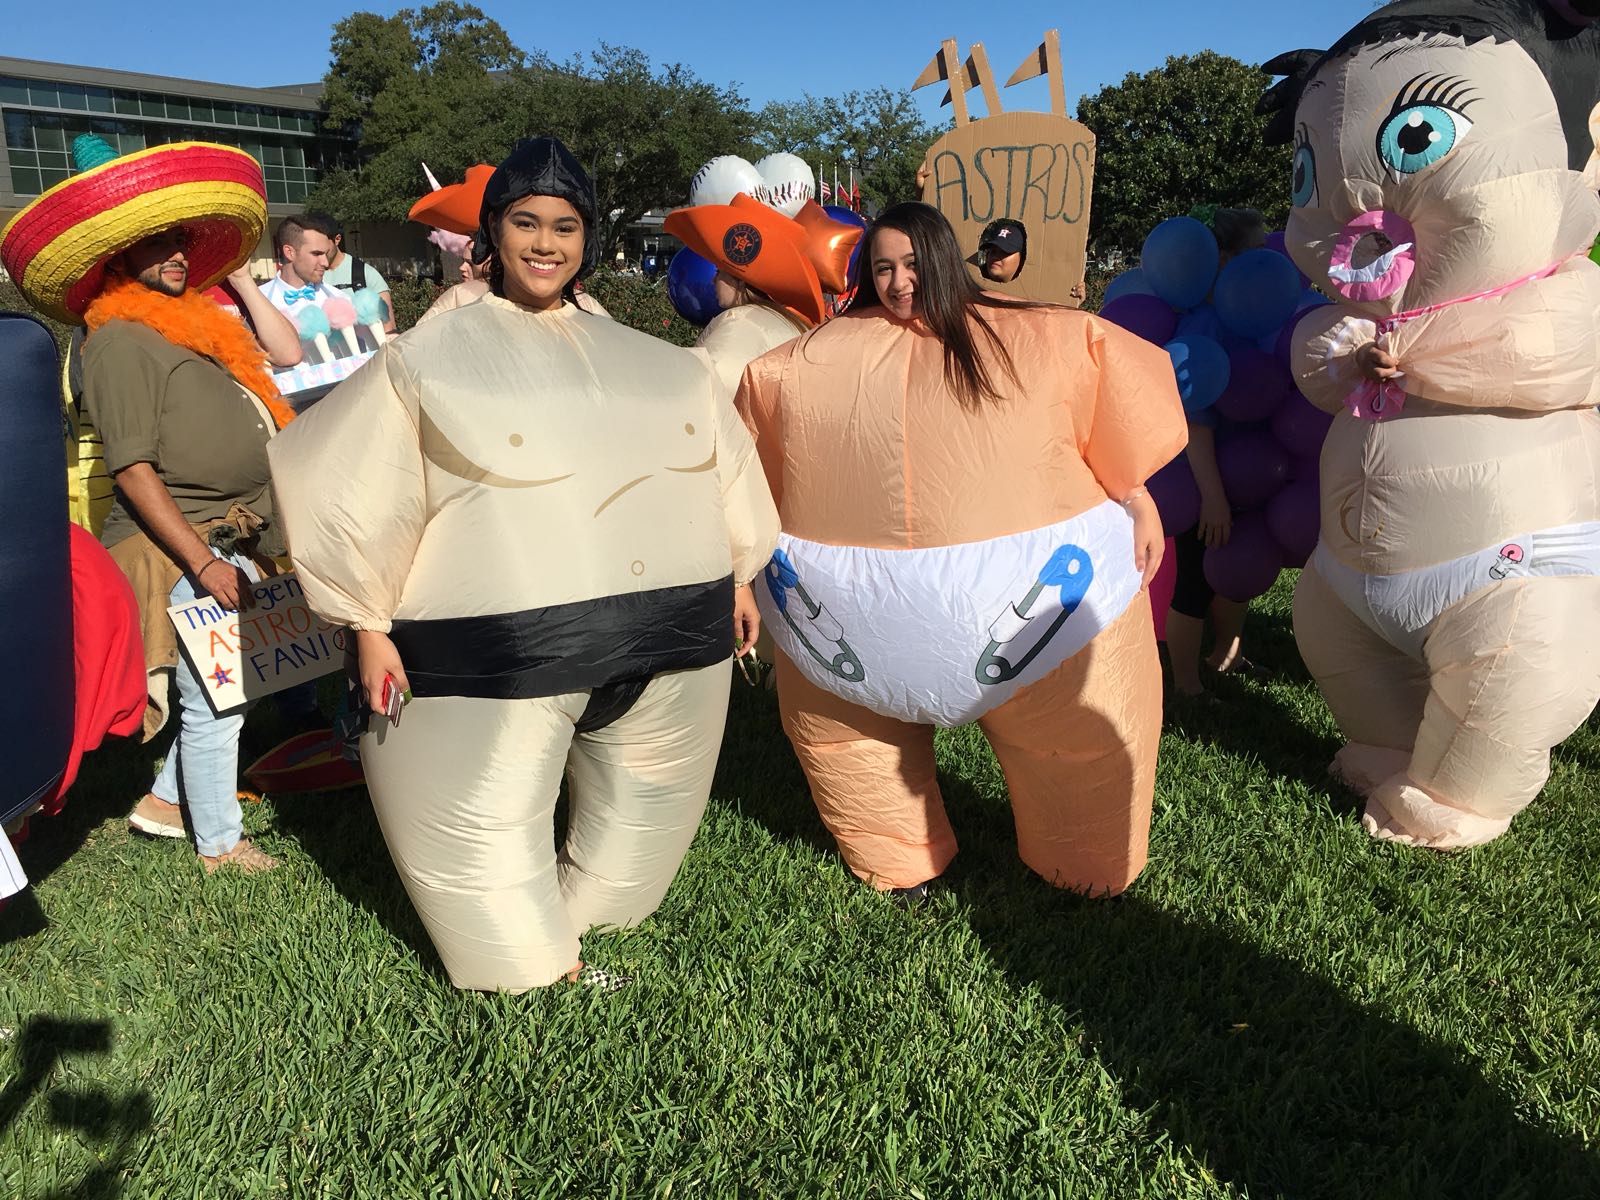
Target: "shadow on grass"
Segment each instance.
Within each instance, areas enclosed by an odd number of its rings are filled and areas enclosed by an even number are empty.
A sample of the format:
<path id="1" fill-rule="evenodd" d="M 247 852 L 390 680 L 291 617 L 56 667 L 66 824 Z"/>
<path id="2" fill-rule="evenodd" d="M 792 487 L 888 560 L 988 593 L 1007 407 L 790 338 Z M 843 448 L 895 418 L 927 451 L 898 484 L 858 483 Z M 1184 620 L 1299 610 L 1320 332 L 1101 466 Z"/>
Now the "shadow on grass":
<path id="1" fill-rule="evenodd" d="M 17 1033 L 14 1041 L 15 1073 L 0 1093 L 0 1136 L 4 1135 L 30 1104 L 43 1095 L 50 1125 L 93 1143 L 97 1164 L 73 1185 L 54 1188 L 43 1196 L 95 1200 L 121 1195 L 123 1177 L 139 1139 L 151 1125 L 152 1109 L 148 1093 L 140 1089 L 119 1098 L 99 1087 L 47 1090 L 58 1065 L 73 1055 L 109 1053 L 112 1043 L 112 1029 L 109 1021 L 83 1021 L 41 1016 L 29 1019 Z"/>
<path id="2" fill-rule="evenodd" d="M 1094 1054 L 1121 1083 L 1125 1105 L 1161 1127 L 1218 1178 L 1253 1194 L 1310 1197 L 1527 1197 L 1600 1195 L 1600 1160 L 1575 1139 L 1526 1124 L 1512 1101 L 1451 1047 L 1353 999 L 1296 963 L 1254 946 L 1241 929 L 1179 917 L 1142 899 L 1138 885 L 1116 900 L 1090 900 L 1049 888 L 1018 861 L 1009 809 L 966 778 L 941 772 L 941 788 L 963 849 L 944 878 L 996 965 L 1020 988 L 1036 988 L 1082 1025 Z M 827 844 L 791 754 L 783 763 L 775 704 L 751 697 L 735 705 L 734 728 L 742 741 L 729 767 L 760 761 L 773 786 L 744 794 L 744 812 L 782 838 Z M 1101 720 L 1081 711 L 1074 721 Z"/>

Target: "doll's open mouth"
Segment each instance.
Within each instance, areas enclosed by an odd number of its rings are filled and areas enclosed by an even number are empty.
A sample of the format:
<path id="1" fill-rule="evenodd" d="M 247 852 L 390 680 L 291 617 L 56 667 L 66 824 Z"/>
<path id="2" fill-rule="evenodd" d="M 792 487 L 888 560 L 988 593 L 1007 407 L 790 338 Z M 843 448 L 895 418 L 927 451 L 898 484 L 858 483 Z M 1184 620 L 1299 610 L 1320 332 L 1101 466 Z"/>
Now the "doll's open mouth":
<path id="1" fill-rule="evenodd" d="M 1363 214 L 1346 225 L 1335 241 L 1328 269 L 1329 278 L 1335 289 L 1348 300 L 1363 302 L 1385 299 L 1401 290 L 1409 280 L 1416 266 L 1414 229 L 1404 217 L 1384 210 L 1375 210 Z"/>

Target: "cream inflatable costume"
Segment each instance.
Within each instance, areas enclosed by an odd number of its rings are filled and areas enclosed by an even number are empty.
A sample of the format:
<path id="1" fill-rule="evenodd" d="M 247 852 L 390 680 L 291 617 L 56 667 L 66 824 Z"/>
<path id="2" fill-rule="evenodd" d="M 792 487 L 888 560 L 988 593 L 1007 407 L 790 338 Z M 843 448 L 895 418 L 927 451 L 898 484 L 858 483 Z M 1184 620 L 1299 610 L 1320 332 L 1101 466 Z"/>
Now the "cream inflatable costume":
<path id="1" fill-rule="evenodd" d="M 1266 97 L 1276 137 L 1295 142 L 1294 206 L 1287 237 L 1294 258 L 1339 304 L 1315 310 L 1298 326 L 1297 373 L 1304 393 L 1337 416 L 1323 447 L 1321 541 L 1295 593 L 1295 629 L 1300 648 L 1347 740 L 1332 769 L 1366 797 L 1364 825 L 1375 836 L 1441 849 L 1478 845 L 1502 834 L 1548 779 L 1550 751 L 1586 720 L 1600 692 L 1600 303 L 1600 268 L 1586 258 L 1600 225 L 1591 119 L 1600 98 L 1600 5 L 1512 0 L 1406 0 L 1375 11 L 1327 52 L 1297 51 L 1266 66 L 1285 78 Z"/>
<path id="2" fill-rule="evenodd" d="M 768 562 L 777 534 L 776 514 L 749 437 L 712 372 L 693 354 L 574 307 L 568 281 L 563 303 L 539 310 L 497 295 L 440 315 L 385 346 L 367 367 L 298 420 L 296 437 L 273 441 L 273 467 L 296 565 L 312 605 L 332 620 L 389 634 L 416 696 L 396 726 L 374 714 L 361 744 L 366 778 L 394 862 L 455 985 L 465 988 L 519 990 L 551 983 L 571 971 L 586 927 L 638 923 L 658 907 L 688 848 L 706 802 L 723 731 L 733 648 L 733 593 Z M 526 216 L 529 197 L 560 197 L 582 216 L 582 272 L 596 261 L 593 192 L 579 165 L 558 141 L 524 141 L 497 170 L 485 193 L 479 245 L 485 249 Z M 571 783 L 571 814 L 564 847 L 553 849 L 552 819 L 563 772 Z"/>
<path id="3" fill-rule="evenodd" d="M 932 727 L 979 721 L 1006 774 L 1023 862 L 1054 885 L 1097 893 L 1120 892 L 1145 862 L 1161 711 L 1161 676 L 1148 608 L 1141 604 L 1133 523 L 1123 503 L 1185 444 L 1186 428 L 1169 359 L 1159 348 L 1085 313 L 1051 306 L 1027 307 L 975 294 L 949 227 L 934 209 L 918 204 L 889 209 L 863 242 L 862 275 L 883 229 L 907 226 L 946 250 L 949 275 L 971 290 L 961 312 L 977 314 L 995 336 L 973 338 L 997 396 L 964 403 L 947 372 L 946 347 L 919 317 L 897 318 L 865 277 L 850 311 L 750 364 L 738 395 L 782 517 L 780 547 L 756 595 L 778 648 L 778 684 L 783 721 L 825 822 L 853 872 L 882 890 L 915 890 L 942 873 L 957 849 L 936 785 Z M 919 290 L 930 288 L 931 250 L 918 243 Z"/>

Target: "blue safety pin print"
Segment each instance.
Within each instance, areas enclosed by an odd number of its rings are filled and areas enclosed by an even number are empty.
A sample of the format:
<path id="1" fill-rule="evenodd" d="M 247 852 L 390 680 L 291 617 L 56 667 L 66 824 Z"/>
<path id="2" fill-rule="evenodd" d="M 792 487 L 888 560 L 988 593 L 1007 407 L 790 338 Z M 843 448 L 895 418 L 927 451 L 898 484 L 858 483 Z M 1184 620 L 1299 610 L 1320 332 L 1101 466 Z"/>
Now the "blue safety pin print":
<path id="1" fill-rule="evenodd" d="M 844 638 L 843 629 L 821 604 L 815 601 L 801 583 L 792 562 L 782 549 L 777 549 L 765 570 L 765 584 L 783 620 L 814 660 L 839 679 L 851 683 L 862 683 L 865 679 L 864 665 Z M 800 603 L 791 607 L 789 591 L 794 592 Z M 814 633 L 824 647 L 822 649 L 811 639 Z"/>
<path id="2" fill-rule="evenodd" d="M 997 685 L 1014 679 L 1030 665 L 1081 604 L 1094 578 L 1092 561 L 1088 552 L 1075 545 L 1065 544 L 1054 551 L 1031 588 L 1019 601 L 1007 605 L 990 626 L 990 642 L 976 664 L 975 676 L 980 685 Z M 1059 588 L 1061 608 L 1051 620 L 1032 610 L 1046 588 Z"/>

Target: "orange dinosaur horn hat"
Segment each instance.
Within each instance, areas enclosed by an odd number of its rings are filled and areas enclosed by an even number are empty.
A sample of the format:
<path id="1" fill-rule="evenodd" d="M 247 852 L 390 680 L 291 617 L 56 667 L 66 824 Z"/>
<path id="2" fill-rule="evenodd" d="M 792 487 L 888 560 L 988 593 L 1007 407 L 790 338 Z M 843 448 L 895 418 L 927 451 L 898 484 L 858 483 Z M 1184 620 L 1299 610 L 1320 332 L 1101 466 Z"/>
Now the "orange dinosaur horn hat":
<path id="1" fill-rule="evenodd" d="M 675 210 L 664 220 L 664 230 L 730 275 L 759 289 L 811 325 L 819 324 L 826 315 L 820 280 L 806 249 L 806 232 L 794 221 L 741 192 L 727 205 L 697 205 Z"/>
<path id="2" fill-rule="evenodd" d="M 485 188 L 495 169 L 494 165 L 478 164 L 468 169 L 463 182 L 438 188 L 417 200 L 408 213 L 409 219 L 448 232 L 468 236 L 476 234 L 479 228 L 480 212 Z"/>
<path id="3" fill-rule="evenodd" d="M 0 260 L 34 308 L 63 323 L 82 324 L 84 311 L 102 288 L 105 261 L 148 236 L 179 225 L 188 230 L 189 285 L 197 291 L 213 286 L 246 261 L 265 232 L 267 213 L 262 169 L 252 156 L 236 148 L 201 142 L 171 143 L 119 156 L 102 138 L 83 134 L 72 144 L 75 173 L 24 207 L 0 232 Z"/>

